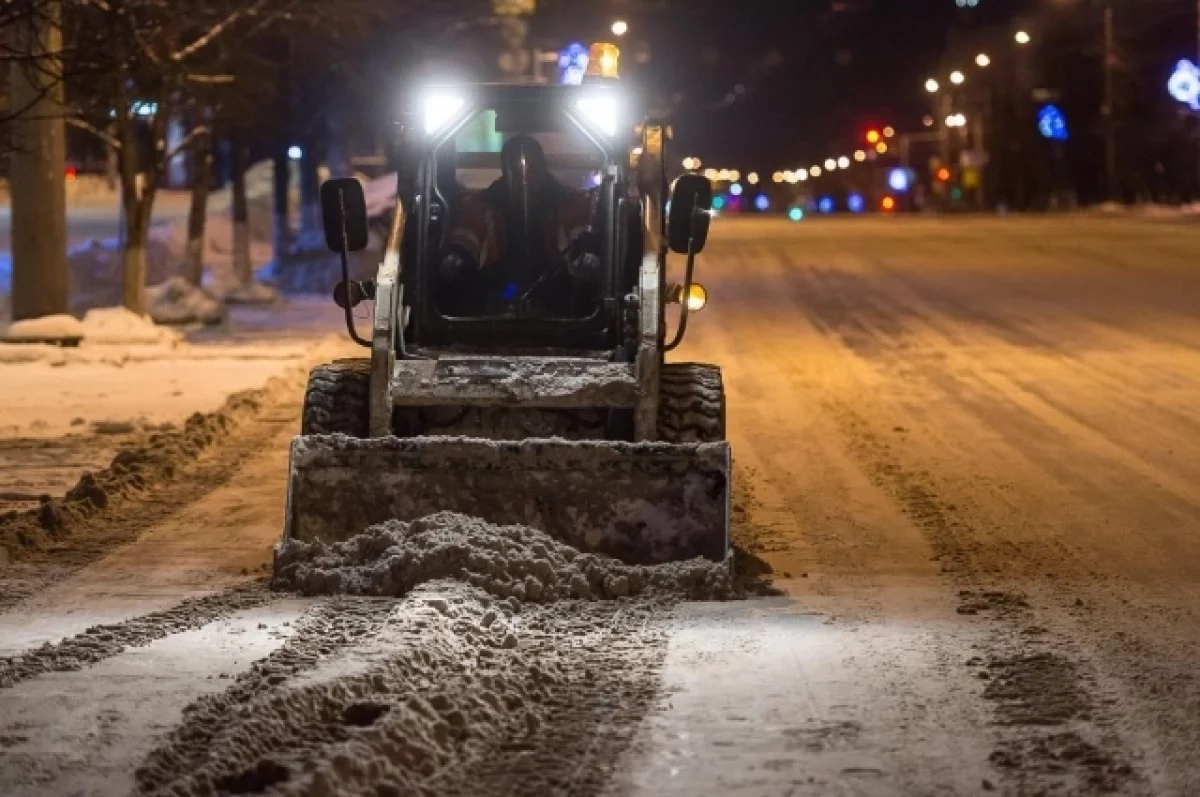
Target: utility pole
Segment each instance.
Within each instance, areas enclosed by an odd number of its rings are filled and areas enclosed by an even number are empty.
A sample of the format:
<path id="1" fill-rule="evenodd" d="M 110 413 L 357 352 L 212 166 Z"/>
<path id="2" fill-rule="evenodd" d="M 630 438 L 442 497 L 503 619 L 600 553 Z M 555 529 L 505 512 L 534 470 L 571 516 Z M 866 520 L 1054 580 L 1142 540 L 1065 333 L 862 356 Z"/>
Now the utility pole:
<path id="1" fill-rule="evenodd" d="M 1104 12 L 1104 98 L 1101 111 L 1104 118 L 1106 187 L 1109 201 L 1118 201 L 1118 185 L 1116 151 L 1116 134 L 1114 108 L 1114 75 L 1117 61 L 1116 54 L 1113 0 L 1105 0 Z"/>

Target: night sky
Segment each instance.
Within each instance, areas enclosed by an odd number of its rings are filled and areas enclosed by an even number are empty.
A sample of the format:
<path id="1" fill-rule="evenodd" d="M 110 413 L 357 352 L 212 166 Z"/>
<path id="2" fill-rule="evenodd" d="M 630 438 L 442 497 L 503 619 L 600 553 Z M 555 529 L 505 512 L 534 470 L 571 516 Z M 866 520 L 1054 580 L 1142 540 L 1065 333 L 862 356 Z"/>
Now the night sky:
<path id="1" fill-rule="evenodd" d="M 942 76 L 958 65 L 969 70 L 975 53 L 985 49 L 997 59 L 989 79 L 1014 83 L 1017 56 L 1011 36 L 1018 27 L 1035 31 L 1036 42 L 1023 53 L 1032 88 L 1048 87 L 1060 93 L 1075 132 L 1073 155 L 1084 178 L 1093 171 L 1100 132 L 1101 0 L 979 0 L 974 8 L 958 9 L 955 0 L 609 0 L 605 2 L 541 0 L 536 29 L 544 45 L 605 35 L 608 22 L 619 16 L 630 20 L 631 32 L 622 42 L 625 79 L 648 99 L 671 103 L 679 147 L 713 165 L 765 171 L 818 160 L 857 147 L 869 126 L 890 124 L 902 131 L 917 131 L 930 103 L 921 86 L 930 75 Z M 1177 58 L 1196 56 L 1196 0 L 1115 0 L 1119 51 L 1117 105 L 1123 158 L 1129 167 L 1154 169 L 1160 161 L 1194 155 L 1178 145 L 1192 136 L 1195 124 L 1165 95 L 1165 79 Z M 636 54 L 649 51 L 649 63 L 637 64 Z"/>

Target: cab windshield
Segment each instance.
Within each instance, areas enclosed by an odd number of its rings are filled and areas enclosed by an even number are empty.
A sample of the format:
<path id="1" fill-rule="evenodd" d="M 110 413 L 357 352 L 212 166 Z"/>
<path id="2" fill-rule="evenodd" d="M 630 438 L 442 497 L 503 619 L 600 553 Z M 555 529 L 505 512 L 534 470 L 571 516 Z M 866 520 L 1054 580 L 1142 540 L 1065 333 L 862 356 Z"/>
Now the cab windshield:
<path id="1" fill-rule="evenodd" d="M 432 273 L 438 313 L 445 317 L 573 319 L 589 318 L 598 310 L 604 216 L 599 207 L 605 153 L 560 109 L 525 103 L 514 103 L 482 109 L 435 151 L 435 193 L 427 267 Z"/>

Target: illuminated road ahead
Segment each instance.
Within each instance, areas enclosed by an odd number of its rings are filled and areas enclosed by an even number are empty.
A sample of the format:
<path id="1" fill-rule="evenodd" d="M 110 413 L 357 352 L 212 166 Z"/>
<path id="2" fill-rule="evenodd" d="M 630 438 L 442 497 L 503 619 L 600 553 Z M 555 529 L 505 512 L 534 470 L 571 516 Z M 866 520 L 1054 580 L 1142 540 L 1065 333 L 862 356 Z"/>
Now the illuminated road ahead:
<path id="1" fill-rule="evenodd" d="M 763 606 L 695 609 L 673 638 L 665 676 L 672 707 L 650 724 L 650 747 L 633 779 L 645 794 L 713 789 L 740 794 L 975 794 L 994 786 L 1006 793 L 1035 794 L 1061 783 L 1062 793 L 1200 794 L 1200 282 L 1200 228 L 1180 222 L 1091 218 L 949 221 L 884 218 L 793 224 L 759 221 L 719 222 L 699 274 L 712 297 L 679 358 L 715 359 L 725 368 L 731 437 L 745 511 L 736 536 L 775 568 L 790 599 Z"/>

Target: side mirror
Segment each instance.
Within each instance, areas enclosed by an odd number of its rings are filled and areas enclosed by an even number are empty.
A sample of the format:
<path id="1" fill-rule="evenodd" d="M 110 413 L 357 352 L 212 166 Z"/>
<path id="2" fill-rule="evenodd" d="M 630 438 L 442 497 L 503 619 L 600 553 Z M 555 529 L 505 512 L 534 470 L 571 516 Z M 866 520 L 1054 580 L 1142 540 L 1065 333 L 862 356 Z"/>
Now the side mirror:
<path id="1" fill-rule="evenodd" d="M 326 244 L 332 252 L 352 251 L 361 251 L 368 246 L 368 221 L 365 197 L 361 183 L 355 178 L 330 179 L 321 185 L 320 195 Z"/>
<path id="2" fill-rule="evenodd" d="M 672 189 L 667 223 L 669 248 L 676 254 L 700 253 L 705 245 L 710 226 L 713 193 L 710 181 L 698 174 L 684 174 L 676 180 Z"/>

